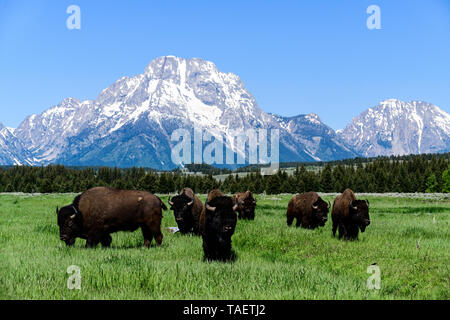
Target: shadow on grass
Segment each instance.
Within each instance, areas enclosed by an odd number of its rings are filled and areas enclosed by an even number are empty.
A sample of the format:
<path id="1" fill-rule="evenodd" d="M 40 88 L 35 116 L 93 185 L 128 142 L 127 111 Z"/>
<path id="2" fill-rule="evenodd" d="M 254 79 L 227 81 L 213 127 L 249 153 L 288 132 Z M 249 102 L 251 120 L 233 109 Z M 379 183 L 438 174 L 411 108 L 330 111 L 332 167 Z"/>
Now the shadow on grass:
<path id="1" fill-rule="evenodd" d="M 231 249 L 230 256 L 230 258 L 228 259 L 207 259 L 204 255 L 203 258 L 203 262 L 208 262 L 206 263 L 214 262 L 231 263 L 235 262 L 236 261 L 238 257 L 234 249 Z"/>
<path id="2" fill-rule="evenodd" d="M 79 243 L 72 246 L 66 246 L 65 244 L 59 248 L 66 249 L 75 249 L 96 250 L 113 250 L 134 249 L 138 249 L 145 248 L 143 249 L 162 248 L 166 248 L 164 242 L 159 246 L 158 247 L 154 241 L 153 241 L 149 247 L 146 247 L 143 242 L 138 244 L 122 244 L 124 245 L 118 244 L 119 245 L 115 244 L 112 243 L 110 247 L 105 247 L 100 244 L 99 244 L 94 247 L 86 247 L 85 243 Z"/>

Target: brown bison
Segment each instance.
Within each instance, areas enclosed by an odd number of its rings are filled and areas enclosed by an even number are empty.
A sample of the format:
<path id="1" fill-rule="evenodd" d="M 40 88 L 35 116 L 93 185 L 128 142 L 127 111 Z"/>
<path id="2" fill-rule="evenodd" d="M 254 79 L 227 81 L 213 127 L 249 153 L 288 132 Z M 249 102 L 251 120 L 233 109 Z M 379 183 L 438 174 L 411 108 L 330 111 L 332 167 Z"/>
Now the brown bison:
<path id="1" fill-rule="evenodd" d="M 255 214 L 256 201 L 253 196 L 252 192 L 247 190 L 246 192 L 237 193 L 233 198 L 234 204 L 238 204 L 237 210 L 239 219 L 245 219 L 254 220 Z"/>
<path id="2" fill-rule="evenodd" d="M 333 225 L 332 232 L 334 237 L 338 228 L 339 228 L 339 239 L 341 238 L 353 240 L 358 238 L 359 229 L 363 232 L 370 223 L 369 210 L 369 200 L 357 200 L 352 190 L 347 188 L 342 194 L 335 198 L 332 211 L 332 219 Z"/>
<path id="3" fill-rule="evenodd" d="M 203 204 L 201 200 L 195 195 L 192 189 L 188 188 L 184 188 L 179 195 L 172 198 L 172 200 L 169 196 L 168 203 L 171 205 L 170 209 L 174 211 L 174 215 L 180 232 L 184 234 L 192 232 L 193 234 L 200 235 L 199 224 L 200 216 L 203 209 Z"/>
<path id="4" fill-rule="evenodd" d="M 160 198 L 150 193 L 144 191 L 128 190 L 118 190 L 105 187 L 96 187 L 88 190 L 77 196 L 71 205 L 66 206 L 57 211 L 57 220 L 60 231 L 60 239 L 69 246 L 74 244 L 77 237 L 86 239 L 86 247 L 95 247 L 99 242 L 106 247 L 110 246 L 112 239 L 110 234 L 119 231 L 133 231 L 140 227 L 142 231 L 144 239 L 144 245 L 148 247 L 154 238 L 158 246 L 161 245 L 163 236 L 160 228 L 162 216 L 162 209 L 167 211 L 167 208 Z"/>
<path id="5" fill-rule="evenodd" d="M 210 192 L 207 197 L 200 219 L 200 228 L 202 235 L 203 242 L 204 258 L 207 260 L 220 260 L 225 261 L 233 259 L 231 249 L 231 238 L 234 233 L 237 220 L 237 216 L 235 212 L 237 208 L 231 197 L 225 196 L 217 189 Z"/>
<path id="6" fill-rule="evenodd" d="M 316 192 L 307 192 L 294 196 L 290 201 L 288 205 L 287 212 L 287 225 L 291 226 L 295 217 L 296 219 L 296 227 L 302 226 L 304 228 L 313 229 L 319 226 L 324 226 L 327 220 L 328 211 L 330 207 L 330 203 L 325 202 Z"/>

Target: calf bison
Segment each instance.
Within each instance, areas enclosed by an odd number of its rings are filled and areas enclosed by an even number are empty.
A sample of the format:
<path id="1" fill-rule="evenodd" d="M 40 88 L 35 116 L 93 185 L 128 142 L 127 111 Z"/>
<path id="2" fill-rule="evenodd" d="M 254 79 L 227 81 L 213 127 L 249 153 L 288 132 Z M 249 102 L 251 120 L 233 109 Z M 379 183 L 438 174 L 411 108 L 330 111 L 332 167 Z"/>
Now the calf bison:
<path id="1" fill-rule="evenodd" d="M 251 191 L 247 191 L 245 192 L 237 193 L 233 198 L 234 204 L 238 204 L 237 210 L 239 219 L 243 219 L 254 220 L 255 214 L 256 200 L 255 200 Z"/>
<path id="2" fill-rule="evenodd" d="M 237 204 L 234 204 L 232 198 L 224 195 L 218 190 L 213 190 L 208 195 L 200 219 L 200 228 L 202 235 L 203 242 L 204 258 L 207 260 L 215 260 L 228 261 L 233 259 L 231 251 L 231 238 L 234 232 L 237 221 L 237 216 L 235 212 L 237 208 Z"/>
<path id="3" fill-rule="evenodd" d="M 288 205 L 287 212 L 287 225 L 291 226 L 295 217 L 296 219 L 296 227 L 302 226 L 304 228 L 313 229 L 319 226 L 324 226 L 327 220 L 328 211 L 330 207 L 330 203 L 325 202 L 316 192 L 307 192 L 294 196 L 290 201 Z"/>
<path id="4" fill-rule="evenodd" d="M 160 228 L 162 216 L 162 209 L 167 211 L 167 208 L 160 198 L 150 193 L 144 191 L 128 190 L 118 190 L 105 187 L 96 187 L 88 190 L 77 196 L 74 200 L 72 204 L 61 208 L 60 210 L 56 209 L 57 215 L 57 221 L 60 231 L 60 239 L 70 246 L 74 244 L 77 237 L 86 239 L 86 247 L 94 247 L 100 242 L 105 247 L 109 247 L 112 240 L 110 234 L 119 231 L 133 231 L 140 227 L 142 231 L 144 239 L 144 245 L 148 247 L 154 238 L 158 246 L 161 245 L 163 236 Z"/>
<path id="5" fill-rule="evenodd" d="M 342 194 L 336 197 L 333 204 L 332 215 L 333 228 L 331 229 L 334 237 L 338 228 L 339 228 L 339 240 L 343 237 L 347 240 L 353 240 L 358 238 L 359 229 L 363 232 L 370 223 L 369 210 L 369 200 L 357 200 L 352 190 L 346 189 Z"/>
<path id="6" fill-rule="evenodd" d="M 191 233 L 198 235 L 200 234 L 199 225 L 200 216 L 203 209 L 203 204 L 199 198 L 195 195 L 192 189 L 188 188 L 184 188 L 180 194 L 170 199 L 170 196 L 167 202 L 171 205 L 170 209 L 174 211 L 174 215 L 179 229 L 182 234 Z"/>

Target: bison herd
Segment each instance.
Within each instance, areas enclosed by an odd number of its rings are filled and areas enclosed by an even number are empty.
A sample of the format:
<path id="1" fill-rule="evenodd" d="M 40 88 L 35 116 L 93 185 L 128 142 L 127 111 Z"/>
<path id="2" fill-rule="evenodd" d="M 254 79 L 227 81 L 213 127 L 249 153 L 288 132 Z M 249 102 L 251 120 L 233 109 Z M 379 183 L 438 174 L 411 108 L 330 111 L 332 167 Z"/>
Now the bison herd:
<path id="1" fill-rule="evenodd" d="M 141 227 L 145 247 L 149 247 L 154 238 L 157 246 L 161 245 L 163 237 L 161 230 L 162 210 L 168 209 L 160 198 L 148 192 L 135 190 L 120 190 L 104 187 L 94 187 L 75 197 L 73 203 L 56 210 L 61 239 L 69 246 L 74 244 L 77 237 L 86 239 L 86 247 L 93 247 L 100 243 L 105 247 L 109 247 L 112 240 L 110 234 L 119 231 L 134 231 Z M 238 193 L 232 197 L 227 196 L 217 189 L 208 192 L 204 205 L 191 188 L 184 188 L 177 196 L 167 198 L 181 234 L 202 235 L 204 256 L 205 260 L 215 260 L 228 261 L 233 259 L 231 238 L 234 233 L 238 219 L 254 220 L 256 201 L 250 191 Z M 364 232 L 369 223 L 369 200 L 357 200 L 352 190 L 348 189 L 334 199 L 331 215 L 333 236 L 339 231 L 339 239 L 352 240 L 357 239 L 359 231 Z M 293 197 L 288 204 L 286 216 L 289 227 L 296 218 L 296 227 L 312 229 L 325 225 L 328 219 L 328 213 L 331 206 L 330 202 L 326 202 L 315 192 L 307 192 Z"/>

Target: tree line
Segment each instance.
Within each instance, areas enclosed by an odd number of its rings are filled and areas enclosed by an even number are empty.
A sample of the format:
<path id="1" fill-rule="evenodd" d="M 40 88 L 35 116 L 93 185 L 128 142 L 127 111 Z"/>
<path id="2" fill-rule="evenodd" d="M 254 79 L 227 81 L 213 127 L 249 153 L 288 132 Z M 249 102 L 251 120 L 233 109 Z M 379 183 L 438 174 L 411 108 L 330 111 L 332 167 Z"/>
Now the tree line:
<path id="1" fill-rule="evenodd" d="M 353 161 L 327 163 L 318 169 L 312 170 L 304 164 L 296 164 L 295 170 L 289 174 L 285 169 L 280 169 L 276 175 L 262 175 L 258 172 L 250 172 L 243 176 L 236 173 L 230 173 L 222 182 L 211 174 L 195 175 L 179 171 L 163 172 L 157 172 L 149 169 L 133 167 L 124 169 L 104 167 L 94 168 L 71 168 L 60 165 L 53 165 L 37 167 L 25 166 L 4 167 L 0 169 L 0 192 L 50 193 L 81 192 L 95 186 L 108 186 L 120 189 L 133 189 L 146 190 L 153 193 L 173 193 L 180 190 L 184 187 L 190 187 L 197 193 L 204 193 L 215 188 L 220 188 L 223 192 L 232 193 L 248 190 L 257 193 L 277 194 L 282 193 L 300 193 L 309 191 L 326 192 L 341 192 L 349 187 L 356 192 L 374 192 L 378 193 L 391 192 L 450 192 L 450 172 L 449 157 L 424 155 L 418 155 L 405 158 L 377 158 L 370 162 Z"/>

